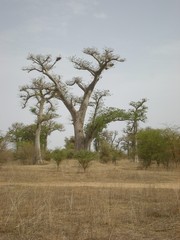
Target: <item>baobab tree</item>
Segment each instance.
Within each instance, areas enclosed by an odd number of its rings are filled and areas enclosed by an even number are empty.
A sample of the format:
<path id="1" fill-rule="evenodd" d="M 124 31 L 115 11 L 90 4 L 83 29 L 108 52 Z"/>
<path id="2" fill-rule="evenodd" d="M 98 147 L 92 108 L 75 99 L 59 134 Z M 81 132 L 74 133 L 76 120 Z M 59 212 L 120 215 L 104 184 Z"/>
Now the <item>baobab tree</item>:
<path id="1" fill-rule="evenodd" d="M 58 116 L 55 112 L 55 105 L 52 100 L 53 100 L 55 92 L 54 86 L 53 84 L 44 82 L 42 78 L 38 78 L 40 79 L 34 79 L 30 85 L 27 85 L 20 87 L 20 93 L 21 91 L 20 97 L 22 100 L 23 107 L 24 109 L 27 105 L 27 104 L 30 99 L 35 100 L 35 105 L 32 106 L 34 107 L 30 107 L 30 111 L 36 116 L 36 120 L 35 141 L 35 145 L 34 164 L 38 163 L 39 164 L 43 162 L 41 154 L 41 146 L 40 142 L 41 132 L 42 123 L 50 120 Z"/>
<path id="2" fill-rule="evenodd" d="M 24 68 L 28 73 L 34 71 L 38 72 L 53 84 L 56 91 L 56 98 L 62 101 L 65 106 L 69 112 L 72 118 L 72 122 L 74 127 L 75 145 L 75 150 L 86 149 L 88 144 L 84 144 L 87 142 L 87 137 L 84 131 L 85 118 L 91 97 L 92 94 L 99 80 L 101 79 L 103 72 L 112 68 L 116 62 L 122 62 L 126 61 L 118 55 L 116 55 L 112 49 L 106 48 L 100 53 L 97 49 L 93 48 L 85 48 L 82 52 L 92 59 L 92 61 L 85 60 L 81 58 L 74 56 L 69 59 L 73 64 L 75 69 L 81 70 L 90 73 L 89 84 L 87 80 L 86 83 L 79 77 L 75 77 L 69 82 L 63 82 L 60 75 L 54 73 L 53 70 L 57 63 L 61 60 L 61 56 L 52 59 L 51 55 L 36 55 L 30 54 L 27 59 L 33 63 L 29 66 Z M 75 96 L 70 93 L 69 87 L 76 85 L 82 92 L 81 96 Z"/>
<path id="3" fill-rule="evenodd" d="M 105 90 L 101 91 L 99 90 L 95 90 L 92 96 L 92 99 L 89 104 L 93 109 L 91 112 L 91 115 L 88 122 L 85 126 L 85 133 L 86 135 L 85 146 L 90 148 L 90 146 L 93 140 L 98 144 L 98 140 L 104 129 L 106 129 L 109 123 L 117 121 L 122 121 L 129 120 L 129 113 L 124 110 L 118 108 L 110 107 L 105 107 L 104 101 L 104 97 L 110 96 L 110 94 L 109 90 Z"/>
<path id="4" fill-rule="evenodd" d="M 124 142 L 124 146 L 126 145 L 127 150 L 129 156 L 130 147 L 131 149 L 131 153 L 132 157 L 135 162 L 139 162 L 138 154 L 137 149 L 137 143 L 138 145 L 137 139 L 137 135 L 139 128 L 139 123 L 141 122 L 145 122 L 147 118 L 147 115 L 146 115 L 148 107 L 144 104 L 148 101 L 147 100 L 146 98 L 141 99 L 141 100 L 136 102 L 132 101 L 130 103 L 131 109 L 129 109 L 129 120 L 128 120 L 126 129 L 124 129 L 124 132 L 126 135 L 123 140 Z"/>

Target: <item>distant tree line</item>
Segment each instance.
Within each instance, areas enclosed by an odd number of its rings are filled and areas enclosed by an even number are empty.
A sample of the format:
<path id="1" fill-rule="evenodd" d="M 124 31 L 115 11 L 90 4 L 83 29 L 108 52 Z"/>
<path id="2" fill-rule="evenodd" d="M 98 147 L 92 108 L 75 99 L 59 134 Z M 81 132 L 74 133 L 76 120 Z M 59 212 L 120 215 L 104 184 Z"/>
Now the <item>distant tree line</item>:
<path id="1" fill-rule="evenodd" d="M 75 141 L 73 136 L 69 138 L 65 138 L 65 143 L 64 148 L 59 148 L 51 150 L 45 148 L 46 142 L 46 134 L 41 136 L 42 141 L 42 150 L 43 159 L 48 160 L 54 159 L 57 165 L 58 170 L 59 165 L 63 159 L 77 159 L 84 170 L 89 167 L 90 162 L 93 160 L 98 160 L 103 163 L 113 162 L 115 165 L 121 158 L 129 158 L 129 160 L 134 161 L 134 146 L 130 137 L 126 136 L 126 141 L 124 141 L 125 135 L 123 137 L 119 137 L 116 131 L 110 131 L 106 129 L 98 136 L 98 148 L 93 150 L 93 152 L 85 150 L 77 151 L 75 149 Z M 137 149 L 138 161 L 141 166 L 146 169 L 149 167 L 156 165 L 157 167 L 162 166 L 166 168 L 172 167 L 177 167 L 180 163 L 180 132 L 178 127 L 167 127 L 163 129 L 154 129 L 149 127 L 142 129 L 141 127 L 137 133 Z M 31 125 L 27 126 L 17 123 L 12 125 L 6 135 L 0 135 L 0 164 L 12 159 L 17 160 L 24 164 L 32 164 L 34 155 L 34 134 L 32 130 L 35 126 Z M 14 148 L 12 151 L 8 146 L 9 142 L 14 142 Z M 94 141 L 95 146 L 97 145 L 96 138 Z M 128 138 L 129 143 L 126 142 Z"/>

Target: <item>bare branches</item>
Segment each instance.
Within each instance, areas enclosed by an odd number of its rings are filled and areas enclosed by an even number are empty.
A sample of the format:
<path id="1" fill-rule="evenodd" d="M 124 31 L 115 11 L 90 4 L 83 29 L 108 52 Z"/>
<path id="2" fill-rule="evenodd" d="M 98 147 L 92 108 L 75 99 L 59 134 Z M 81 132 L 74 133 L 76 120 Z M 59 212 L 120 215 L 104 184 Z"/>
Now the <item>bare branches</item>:
<path id="1" fill-rule="evenodd" d="M 70 58 L 71 62 L 74 63 L 74 67 L 79 70 L 84 70 L 88 71 L 91 75 L 95 76 L 95 74 L 97 70 L 95 66 L 93 66 L 93 63 L 83 59 L 79 58 L 78 58 L 75 56 L 74 56 Z"/>
<path id="2" fill-rule="evenodd" d="M 77 84 L 79 88 L 81 88 L 85 93 L 86 87 L 86 85 L 82 83 L 82 78 L 78 77 L 75 77 L 71 80 L 73 81 L 68 81 L 65 83 L 69 86 L 72 86 L 76 84 Z"/>
<path id="3" fill-rule="evenodd" d="M 71 62 L 74 63 L 74 67 L 79 70 L 84 70 L 88 71 L 91 75 L 96 76 L 99 72 L 99 74 L 104 70 L 106 70 L 113 67 L 116 61 L 117 62 L 122 62 L 126 61 L 118 55 L 113 54 L 114 50 L 109 48 L 105 48 L 103 52 L 101 53 L 95 48 L 86 48 L 82 51 L 87 55 L 88 55 L 93 58 L 94 61 L 95 59 L 95 65 L 91 62 L 74 56 L 70 58 Z"/>
<path id="4" fill-rule="evenodd" d="M 23 68 L 23 70 L 28 72 L 34 71 L 38 72 L 42 74 L 41 76 L 44 77 L 46 77 L 52 82 L 50 83 L 54 85 L 54 95 L 57 99 L 61 100 L 70 112 L 72 111 L 73 115 L 75 111 L 75 110 L 72 105 L 70 99 L 67 88 L 66 84 L 64 84 L 61 80 L 60 76 L 53 73 L 53 69 L 57 62 L 61 60 L 61 57 L 59 56 L 55 58 L 55 60 L 52 59 L 51 55 L 45 55 L 47 56 L 41 55 L 36 55 L 30 54 L 27 59 L 31 61 L 32 64 L 30 66 L 26 67 Z"/>
<path id="5" fill-rule="evenodd" d="M 24 67 L 23 70 L 28 71 L 26 72 L 37 71 L 45 74 L 46 73 L 51 70 L 52 70 L 52 69 L 59 60 L 61 60 L 61 57 L 59 56 L 54 60 L 53 61 L 51 55 L 45 55 L 47 56 L 41 55 L 37 55 L 29 54 L 29 57 L 28 55 L 27 60 L 30 60 L 32 63 L 32 65 L 28 67 Z"/>
<path id="6" fill-rule="evenodd" d="M 82 51 L 86 54 L 92 57 L 97 61 L 98 65 L 98 67 L 103 67 L 109 68 L 113 67 L 115 62 L 123 62 L 126 60 L 117 55 L 114 54 L 114 50 L 110 48 L 105 48 L 101 54 L 96 48 L 86 48 Z"/>
<path id="7" fill-rule="evenodd" d="M 42 79 L 44 78 L 40 78 L 38 79 L 34 79 L 30 85 L 26 85 L 21 87 L 20 90 L 21 94 L 20 95 L 21 100 L 22 98 L 23 108 L 25 108 L 30 99 L 34 100 L 35 102 L 33 106 L 34 107 L 30 107 L 30 111 L 35 115 L 37 116 L 37 123 L 39 124 L 43 122 L 53 118 L 57 116 L 57 114 L 55 114 L 55 103 L 51 101 L 54 98 L 55 94 L 55 89 L 53 84 L 51 83 L 47 83 Z"/>
<path id="8" fill-rule="evenodd" d="M 20 96 L 21 100 L 22 98 L 23 108 L 25 108 L 28 102 L 31 98 L 33 98 L 37 100 L 37 102 L 40 102 L 42 98 L 46 102 L 50 102 L 50 98 L 51 99 L 54 97 L 55 93 L 55 89 L 53 84 L 51 83 L 45 83 L 47 82 L 43 81 L 43 78 L 38 78 L 40 79 L 34 79 L 31 84 L 32 85 L 25 85 L 21 87 L 20 88 L 20 92 L 21 92 Z"/>
<path id="9" fill-rule="evenodd" d="M 89 103 L 89 107 L 90 106 L 94 107 L 91 119 L 91 121 L 95 121 L 94 120 L 98 114 L 104 110 L 103 107 L 104 105 L 103 98 L 107 96 L 110 96 L 110 94 L 109 90 L 105 90 L 101 91 L 100 90 L 96 90 L 93 95 L 92 97 L 92 101 Z"/>
<path id="10" fill-rule="evenodd" d="M 28 72 L 35 71 L 42 73 L 42 75 L 48 78 L 55 85 L 56 91 L 56 97 L 63 102 L 70 112 L 72 111 L 75 113 L 68 92 L 67 86 L 71 86 L 76 85 L 85 93 L 83 98 L 82 105 L 87 103 L 93 91 L 96 84 L 99 80 L 103 71 L 112 68 L 116 62 L 122 62 L 126 60 L 119 57 L 119 55 L 115 55 L 113 49 L 105 48 L 101 53 L 95 48 L 84 48 L 83 53 L 91 57 L 92 61 L 82 59 L 75 56 L 70 58 L 71 62 L 74 63 L 74 67 L 79 70 L 83 70 L 89 72 L 92 76 L 91 82 L 85 85 L 80 77 L 76 77 L 72 79 L 72 81 L 64 83 L 61 81 L 60 76 L 53 74 L 52 71 L 57 62 L 61 60 L 60 56 L 56 57 L 53 61 L 51 55 L 36 55 L 30 54 L 27 59 L 31 61 L 32 64 L 30 66 L 23 69 Z M 80 108 L 84 110 L 84 107 Z"/>
<path id="11" fill-rule="evenodd" d="M 76 83 L 83 91 L 84 89 L 84 97 L 82 103 L 80 107 L 80 111 L 85 111 L 82 109 L 87 109 L 88 104 L 91 95 L 97 83 L 101 77 L 104 70 L 107 70 L 113 67 L 116 62 L 124 62 L 125 60 L 126 59 L 122 59 L 119 55 L 115 55 L 113 50 L 108 48 L 105 48 L 101 54 L 97 49 L 93 48 L 85 48 L 82 52 L 89 56 L 93 59 L 93 62 L 88 61 L 80 58 L 75 57 L 75 56 L 70 59 L 74 63 L 74 67 L 79 70 L 83 70 L 87 71 L 92 75 L 92 79 L 90 83 L 85 89 L 83 88 L 81 83 L 77 82 Z"/>

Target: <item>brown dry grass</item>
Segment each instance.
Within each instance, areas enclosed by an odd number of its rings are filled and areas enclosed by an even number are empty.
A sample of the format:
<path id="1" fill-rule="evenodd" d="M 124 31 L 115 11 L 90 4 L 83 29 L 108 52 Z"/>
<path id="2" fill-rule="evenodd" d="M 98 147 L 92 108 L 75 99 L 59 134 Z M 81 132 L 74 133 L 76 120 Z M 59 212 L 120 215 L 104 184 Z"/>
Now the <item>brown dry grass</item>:
<path id="1" fill-rule="evenodd" d="M 180 185 L 179 169 L 171 170 L 168 171 L 163 169 L 138 170 L 136 164 L 125 161 L 119 162 L 117 166 L 111 164 L 105 165 L 94 162 L 87 172 L 83 174 L 76 161 L 64 161 L 58 173 L 54 164 L 39 166 L 21 166 L 11 165 L 3 166 L 0 172 L 0 240 L 110 240 L 145 240 L 161 240 L 180 239 Z"/>

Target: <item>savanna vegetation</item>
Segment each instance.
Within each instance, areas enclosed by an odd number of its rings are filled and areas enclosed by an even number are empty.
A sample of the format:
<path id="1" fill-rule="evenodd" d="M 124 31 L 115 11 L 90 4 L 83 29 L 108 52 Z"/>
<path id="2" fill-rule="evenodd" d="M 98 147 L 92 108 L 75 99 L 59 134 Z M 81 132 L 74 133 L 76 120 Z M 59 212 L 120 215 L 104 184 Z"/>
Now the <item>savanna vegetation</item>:
<path id="1" fill-rule="evenodd" d="M 34 123 L 27 125 L 17 122 L 12 124 L 5 135 L 1 135 L 1 141 L 2 149 L 0 154 L 9 156 L 9 150 L 5 147 L 13 144 L 13 158 L 24 164 L 43 164 L 44 160 L 48 161 L 52 159 L 56 161 L 58 167 L 62 159 L 67 158 L 77 158 L 84 171 L 89 165 L 91 154 L 95 160 L 106 163 L 112 160 L 115 164 L 118 159 L 125 158 L 131 159 L 136 162 L 141 162 L 142 167 L 147 168 L 155 162 L 158 166 L 161 164 L 167 168 L 171 165 L 178 166 L 180 159 L 179 147 L 180 143 L 180 135 L 178 127 L 169 127 L 162 129 L 141 128 L 140 124 L 146 121 L 148 108 L 146 104 L 148 99 L 144 98 L 138 101 L 131 101 L 129 104 L 129 109 L 124 109 L 105 106 L 104 98 L 111 95 L 109 90 L 99 90 L 95 87 L 99 81 L 103 81 L 103 74 L 114 67 L 116 63 L 121 63 L 126 60 L 115 54 L 112 49 L 106 48 L 101 52 L 95 48 L 86 48 L 82 51 L 88 60 L 74 56 L 69 59 L 78 71 L 88 73 L 85 80 L 81 77 L 75 77 L 70 81 L 64 81 L 59 73 L 54 73 L 55 68 L 63 60 L 61 56 L 54 58 L 50 55 L 36 55 L 30 54 L 27 59 L 30 61 L 30 65 L 22 69 L 29 73 L 34 72 L 38 78 L 33 78 L 30 83 L 19 87 L 20 97 L 22 104 L 22 108 L 29 107 L 30 111 L 35 117 Z M 48 137 L 53 131 L 65 131 L 63 124 L 55 122 L 59 116 L 57 113 L 57 106 L 58 100 L 62 102 L 65 108 L 69 111 L 74 129 L 74 135 L 69 139 L 65 139 L 65 144 L 63 148 L 56 149 L 52 150 L 48 149 L 47 142 Z M 126 126 L 122 134 L 120 136 L 118 130 L 114 131 L 109 131 L 108 124 L 117 121 L 126 121 Z M 76 96 L 71 90 L 75 87 L 79 89 Z M 5 161 L 5 157 L 2 157 L 1 163 Z M 83 159 L 79 156 L 83 155 Z"/>
<path id="2" fill-rule="evenodd" d="M 143 239 L 154 240 L 161 240 L 178 239 L 180 235 L 180 198 L 179 177 L 180 169 L 167 170 L 160 166 L 159 169 L 153 166 L 147 170 L 140 170 L 137 163 L 126 160 L 117 161 L 116 165 L 110 163 L 106 164 L 95 161 L 92 161 L 90 167 L 84 172 L 77 160 L 62 160 L 58 171 L 57 172 L 55 161 L 47 165 L 27 166 L 17 165 L 4 165 L 1 170 L 0 193 L 0 240 L 30 239 L 49 240 L 73 239 L 84 240 L 90 239 L 103 240 L 130 239 L 139 240 Z"/>
<path id="3" fill-rule="evenodd" d="M 124 109 L 106 106 L 104 99 L 110 95 L 109 90 L 97 90 L 96 86 L 106 71 L 114 67 L 115 63 L 121 63 L 125 61 L 111 49 L 106 48 L 101 52 L 94 48 L 87 48 L 82 51 L 89 60 L 76 57 L 69 58 L 75 69 L 88 72 L 89 79 L 85 81 L 80 77 L 75 77 L 70 81 L 64 82 L 59 73 L 55 74 L 55 67 L 63 60 L 61 56 L 55 57 L 29 54 L 28 59 L 31 64 L 23 69 L 29 73 L 34 72 L 38 76 L 28 84 L 20 87 L 20 96 L 22 103 L 22 108 L 28 107 L 35 118 L 33 123 L 29 125 L 19 122 L 13 123 L 5 134 L 0 133 L 0 240 L 42 240 L 120 240 L 139 239 L 160 240 L 179 239 L 180 234 L 180 132 L 177 126 L 167 126 L 162 129 L 155 129 L 150 127 L 142 128 L 141 124 L 147 121 L 147 99 L 143 98 L 138 101 L 131 101 L 128 109 Z M 64 146 L 54 149 L 49 149 L 47 140 L 53 131 L 66 131 L 62 123 L 56 120 L 61 117 L 57 114 L 58 101 L 61 101 L 70 114 L 74 131 L 71 137 L 64 139 Z M 109 124 L 116 121 L 125 121 L 125 126 L 123 133 L 119 133 L 119 129 L 112 131 L 108 128 Z M 70 90 L 77 86 L 79 95 L 75 95 Z"/>

